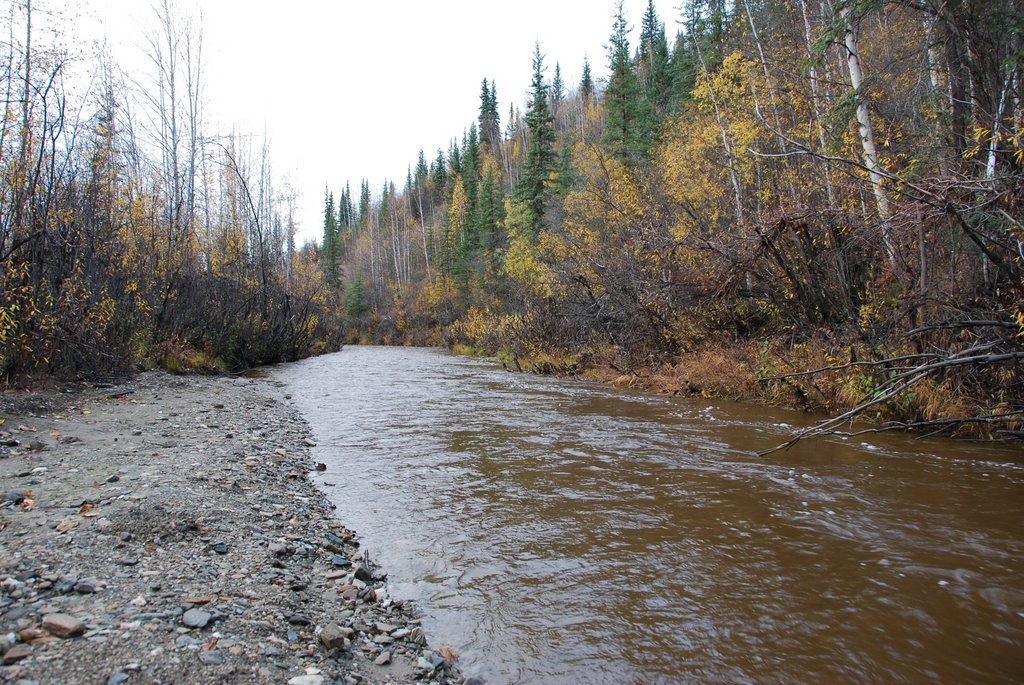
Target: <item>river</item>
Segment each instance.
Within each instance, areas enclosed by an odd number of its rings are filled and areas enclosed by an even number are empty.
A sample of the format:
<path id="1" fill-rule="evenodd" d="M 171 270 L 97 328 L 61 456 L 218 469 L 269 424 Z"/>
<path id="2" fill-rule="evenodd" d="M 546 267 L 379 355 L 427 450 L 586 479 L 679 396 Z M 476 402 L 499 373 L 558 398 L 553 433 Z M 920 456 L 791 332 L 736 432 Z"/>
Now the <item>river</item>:
<path id="1" fill-rule="evenodd" d="M 774 446 L 810 420 L 800 413 L 729 403 L 639 395 L 592 383 L 511 373 L 490 362 L 427 349 L 347 347 L 342 352 L 279 367 L 271 375 L 291 393 L 318 437 L 314 457 L 328 466 L 318 479 L 337 506 L 339 519 L 359 532 L 363 546 L 388 572 L 393 595 L 417 601 L 435 648 L 446 642 L 458 651 L 463 672 L 491 683 L 988 683 L 1024 681 L 1024 457 L 1019 450 L 897 435 L 817 440 L 762 458 L 754 452 Z"/>

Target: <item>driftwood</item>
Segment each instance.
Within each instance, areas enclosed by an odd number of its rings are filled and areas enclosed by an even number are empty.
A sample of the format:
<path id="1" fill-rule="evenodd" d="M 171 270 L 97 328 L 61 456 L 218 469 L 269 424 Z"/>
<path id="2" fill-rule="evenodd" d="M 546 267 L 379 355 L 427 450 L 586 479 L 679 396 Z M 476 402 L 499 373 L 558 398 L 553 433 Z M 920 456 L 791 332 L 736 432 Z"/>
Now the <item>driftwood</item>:
<path id="1" fill-rule="evenodd" d="M 892 374 L 872 392 L 870 397 L 844 413 L 827 419 L 795 433 L 791 439 L 771 449 L 758 452 L 759 456 L 765 456 L 791 447 L 804 439 L 829 435 L 849 436 L 903 429 L 918 430 L 934 429 L 925 435 L 934 435 L 961 425 L 985 423 L 1006 423 L 1024 416 L 1024 409 L 987 416 L 943 419 L 908 423 L 896 422 L 852 432 L 842 432 L 837 429 L 845 423 L 851 423 L 868 409 L 897 397 L 924 379 L 950 369 L 967 366 L 988 366 L 1024 359 L 1024 350 L 1007 351 L 995 349 L 1010 342 L 1013 338 L 975 345 L 954 353 L 922 353 L 899 356 L 875 361 L 858 361 L 772 377 L 767 380 L 782 380 L 861 367 L 883 369 Z M 1003 328 L 1016 328 L 1001 322 L 972 321 L 959 324 L 946 323 L 921 327 L 909 333 L 914 334 L 942 328 L 965 328 L 975 326 L 997 326 Z M 1018 431 L 1004 431 L 1009 435 L 1015 435 Z"/>

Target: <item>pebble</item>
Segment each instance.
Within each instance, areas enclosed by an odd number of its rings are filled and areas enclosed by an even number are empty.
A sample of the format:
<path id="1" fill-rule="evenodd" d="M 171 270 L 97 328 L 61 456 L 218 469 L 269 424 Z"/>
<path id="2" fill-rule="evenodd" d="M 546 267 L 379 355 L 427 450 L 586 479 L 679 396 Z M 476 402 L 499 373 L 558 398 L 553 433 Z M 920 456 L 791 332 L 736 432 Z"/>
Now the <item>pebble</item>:
<path id="1" fill-rule="evenodd" d="M 129 676 L 127 673 L 121 672 L 117 672 L 108 677 L 106 681 L 106 685 L 121 685 L 129 680 Z"/>
<path id="2" fill-rule="evenodd" d="M 324 626 L 320 634 L 320 642 L 328 649 L 340 649 L 345 647 L 347 642 L 354 634 L 354 630 L 346 627 L 344 628 L 335 624 L 329 624 Z"/>
<path id="3" fill-rule="evenodd" d="M 208 651 L 199 651 L 199 658 L 201 662 L 207 665 L 218 665 L 224 663 L 224 657 L 218 650 L 210 650 Z"/>
<path id="4" fill-rule="evenodd" d="M 191 628 L 205 628 L 212 618 L 210 613 L 200 609 L 192 608 L 184 613 L 181 620 L 184 625 Z"/>
<path id="5" fill-rule="evenodd" d="M 320 675 L 303 675 L 291 678 L 287 681 L 287 685 L 322 685 L 325 681 L 324 677 Z"/>
<path id="6" fill-rule="evenodd" d="M 33 654 L 33 650 L 31 646 L 26 644 L 19 644 L 12 647 L 5 652 L 2 660 L 5 665 L 10 665 L 30 656 Z"/>
<path id="7" fill-rule="evenodd" d="M 84 622 L 73 616 L 62 613 L 52 613 L 44 616 L 42 622 L 42 628 L 56 637 L 64 638 L 73 637 L 81 634 L 85 631 L 85 626 Z"/>
<path id="8" fill-rule="evenodd" d="M 388 651 L 383 651 L 374 661 L 375 665 L 381 666 L 386 665 L 391 663 L 391 653 Z"/>

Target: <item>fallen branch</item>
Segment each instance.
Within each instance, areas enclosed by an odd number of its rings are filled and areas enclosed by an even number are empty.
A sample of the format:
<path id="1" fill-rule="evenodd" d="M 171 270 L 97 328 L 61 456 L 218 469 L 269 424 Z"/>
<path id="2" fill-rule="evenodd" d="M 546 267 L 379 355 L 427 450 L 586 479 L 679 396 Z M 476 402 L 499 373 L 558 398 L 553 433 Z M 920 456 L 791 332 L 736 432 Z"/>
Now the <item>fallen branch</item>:
<path id="1" fill-rule="evenodd" d="M 976 354 L 991 349 L 1000 343 L 995 342 L 969 348 L 952 355 L 924 363 L 889 378 L 875 389 L 870 398 L 840 415 L 826 419 L 814 425 L 799 431 L 788 441 L 771 449 L 757 452 L 759 456 L 766 456 L 780 450 L 786 450 L 804 439 L 836 433 L 835 428 L 843 423 L 850 422 L 869 408 L 883 403 L 903 393 L 922 380 L 945 369 L 969 365 L 986 366 L 1024 358 L 1024 351 L 989 354 Z M 872 364 L 881 365 L 895 360 L 883 360 Z"/>

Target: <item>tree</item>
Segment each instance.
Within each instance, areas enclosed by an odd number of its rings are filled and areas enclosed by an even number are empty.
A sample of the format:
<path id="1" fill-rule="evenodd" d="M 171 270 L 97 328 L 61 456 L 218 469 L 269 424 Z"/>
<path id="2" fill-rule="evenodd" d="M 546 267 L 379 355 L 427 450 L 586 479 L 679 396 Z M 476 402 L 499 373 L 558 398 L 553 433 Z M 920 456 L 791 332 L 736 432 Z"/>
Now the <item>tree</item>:
<path id="1" fill-rule="evenodd" d="M 581 79 L 579 87 L 580 98 L 583 104 L 584 108 L 588 107 L 592 105 L 595 93 L 594 82 L 592 76 L 589 60 L 586 56 L 584 60 Z"/>
<path id="2" fill-rule="evenodd" d="M 630 164 L 637 164 L 646 157 L 654 142 L 655 124 L 653 107 L 642 95 L 640 86 L 633 68 L 628 39 L 629 28 L 624 15 L 623 0 L 618 0 L 613 29 L 608 48 L 610 77 L 604 95 L 607 122 L 603 142 L 609 150 L 617 159 Z"/>
<path id="3" fill-rule="evenodd" d="M 478 119 L 480 137 L 490 151 L 497 157 L 500 153 L 501 132 L 497 101 L 496 88 L 492 80 L 489 85 L 486 77 L 481 83 L 481 101 Z"/>
<path id="4" fill-rule="evenodd" d="M 540 51 L 540 44 L 536 42 L 533 61 L 533 74 L 531 82 L 529 108 L 524 118 L 528 129 L 527 155 L 519 180 L 516 196 L 529 207 L 535 226 L 544 213 L 549 177 L 556 165 L 556 155 L 554 150 L 555 134 L 552 115 L 549 108 L 548 88 L 544 78 L 543 56 Z"/>
<path id="5" fill-rule="evenodd" d="M 648 6 L 643 18 L 637 57 L 637 76 L 645 99 L 656 112 L 664 112 L 667 106 L 671 89 L 669 53 L 664 24 L 658 20 L 653 0 L 648 0 Z"/>
<path id="6" fill-rule="evenodd" d="M 335 209 L 334 194 L 325 189 L 324 216 L 324 221 L 322 243 L 322 263 L 321 268 L 324 274 L 325 282 L 334 286 L 338 281 L 338 265 L 340 254 L 340 244 L 341 236 Z"/>

